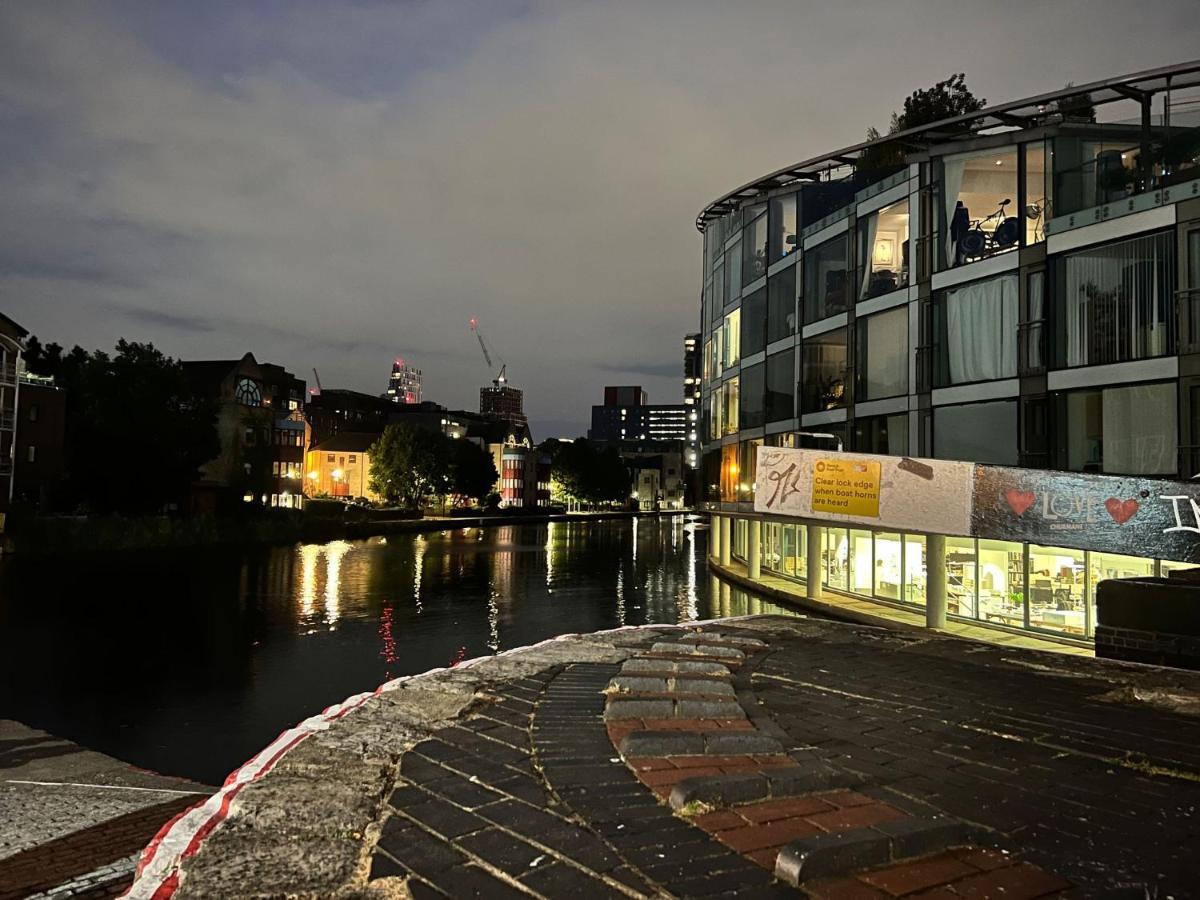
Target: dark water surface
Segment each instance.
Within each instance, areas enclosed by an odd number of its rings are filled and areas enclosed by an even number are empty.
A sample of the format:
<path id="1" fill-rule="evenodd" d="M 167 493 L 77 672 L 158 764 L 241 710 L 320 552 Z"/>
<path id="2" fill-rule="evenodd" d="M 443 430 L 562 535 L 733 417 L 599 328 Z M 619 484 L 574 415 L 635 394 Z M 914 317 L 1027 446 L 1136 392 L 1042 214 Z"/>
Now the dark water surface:
<path id="1" fill-rule="evenodd" d="M 348 696 L 394 678 L 566 633 L 780 609 L 725 587 L 716 599 L 705 565 L 707 532 L 682 516 L 613 521 L 534 524 L 236 551 L 151 552 L 53 561 L 13 558 L 0 563 L 0 718 L 14 718 L 142 767 L 215 784 L 289 726 Z"/>

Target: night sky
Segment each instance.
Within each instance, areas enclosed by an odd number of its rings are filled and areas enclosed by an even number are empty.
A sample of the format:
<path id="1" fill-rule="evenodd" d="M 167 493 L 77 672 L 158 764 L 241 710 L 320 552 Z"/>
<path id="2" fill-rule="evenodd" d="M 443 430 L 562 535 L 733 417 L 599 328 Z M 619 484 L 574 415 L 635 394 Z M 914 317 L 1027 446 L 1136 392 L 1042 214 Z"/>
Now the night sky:
<path id="1" fill-rule="evenodd" d="M 768 170 L 860 140 L 869 124 L 883 128 L 906 94 L 963 69 L 975 94 L 995 102 L 1200 56 L 1200 6 L 1197 1 L 789 2 L 439 0 L 435 2 L 222 2 L 193 0 L 74 4 L 32 0 L 0 6 L 0 308 L 45 341 L 108 348 L 120 337 L 152 341 L 167 353 L 189 359 L 237 357 L 248 350 L 309 380 L 316 365 L 325 386 L 382 392 L 393 357 L 402 356 L 425 371 L 425 397 L 453 407 L 475 408 L 478 387 L 490 378 L 467 323 L 473 315 L 525 394 L 536 437 L 581 434 L 604 384 L 642 383 L 654 402 L 681 402 L 682 334 L 698 328 L 702 245 L 693 218 L 706 202 Z"/>

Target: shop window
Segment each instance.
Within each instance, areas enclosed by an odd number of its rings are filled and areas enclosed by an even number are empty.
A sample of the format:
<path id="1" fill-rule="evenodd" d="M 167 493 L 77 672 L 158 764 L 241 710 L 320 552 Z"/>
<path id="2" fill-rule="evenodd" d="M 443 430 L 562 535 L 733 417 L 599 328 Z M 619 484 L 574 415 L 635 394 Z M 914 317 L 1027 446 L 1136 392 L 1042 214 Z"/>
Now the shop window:
<path id="1" fill-rule="evenodd" d="M 933 411 L 933 454 L 935 458 L 967 461 L 1000 465 L 1016 465 L 1019 459 L 1017 400 L 1003 400 L 981 403 L 936 407 Z"/>
<path id="2" fill-rule="evenodd" d="M 950 268 L 1017 249 L 1023 233 L 1022 214 L 1017 205 L 1018 193 L 1017 153 L 1015 146 L 947 157 L 943 164 L 942 199 L 944 267 Z"/>
<path id="3" fill-rule="evenodd" d="M 740 311 L 741 330 L 740 335 L 740 354 L 743 358 L 763 351 L 766 345 L 767 315 L 767 288 L 761 288 L 743 299 Z"/>
<path id="4" fill-rule="evenodd" d="M 847 256 L 848 239 L 846 235 L 840 235 L 806 252 L 803 260 L 805 281 L 804 294 L 805 322 L 812 322 L 847 311 L 849 303 Z"/>
<path id="5" fill-rule="evenodd" d="M 978 543 L 977 582 L 978 604 L 978 617 L 983 620 L 1015 627 L 1024 627 L 1025 587 L 1024 547 L 1019 543 L 979 539 Z"/>
<path id="6" fill-rule="evenodd" d="M 797 305 L 796 287 L 797 267 L 793 265 L 769 278 L 767 288 L 768 295 L 767 306 L 767 342 L 770 343 L 793 335 L 796 331 Z"/>
<path id="7" fill-rule="evenodd" d="M 772 198 L 769 202 L 769 229 L 768 262 L 773 263 L 796 251 L 799 247 L 798 228 L 797 194 L 791 193 Z"/>
<path id="8" fill-rule="evenodd" d="M 1146 558 L 1091 551 L 1087 554 L 1089 568 L 1088 591 L 1087 601 L 1089 605 L 1088 623 L 1090 627 L 1089 635 L 1094 632 L 1096 618 L 1095 614 L 1097 590 L 1099 583 L 1103 580 L 1140 577 L 1152 577 L 1155 573 L 1155 560 Z"/>
<path id="9" fill-rule="evenodd" d="M 738 448 L 736 444 L 729 444 L 721 447 L 720 492 L 720 501 L 725 502 L 735 502 L 737 498 L 739 469 L 738 460 Z"/>
<path id="10" fill-rule="evenodd" d="M 843 408 L 846 402 L 845 390 L 847 371 L 847 329 L 842 328 L 805 340 L 803 345 L 802 362 L 802 412 L 807 413 Z"/>
<path id="11" fill-rule="evenodd" d="M 1174 309 L 1175 269 L 1174 234 L 1166 231 L 1064 255 L 1055 262 L 1056 309 L 1061 325 L 1056 353 L 1057 364 L 1068 367 L 1103 364 L 1157 357 L 1175 352 L 1176 320 Z"/>
<path id="12" fill-rule="evenodd" d="M 943 292 L 935 299 L 934 310 L 938 349 L 935 365 L 935 386 L 940 387 L 1017 377 L 1018 281 L 1015 274 L 976 282 Z"/>
<path id="13" fill-rule="evenodd" d="M 1087 632 L 1086 596 L 1087 590 L 1087 577 L 1084 551 L 1072 549 L 1029 545 L 1028 602 L 1029 626 L 1083 637 Z"/>
<path id="14" fill-rule="evenodd" d="M 1196 569 L 1197 565 L 1194 563 L 1181 562 L 1168 560 L 1159 560 L 1161 577 L 1168 577 L 1170 573 Z"/>
<path id="15" fill-rule="evenodd" d="M 905 558 L 904 563 L 904 602 L 922 606 L 926 604 L 927 588 L 926 539 L 924 535 L 905 534 L 904 539 Z"/>
<path id="16" fill-rule="evenodd" d="M 860 452 L 901 456 L 909 454 L 908 435 L 908 414 L 904 412 L 891 415 L 859 418 L 854 421 L 852 445 L 853 449 Z"/>
<path id="17" fill-rule="evenodd" d="M 847 529 L 825 527 L 824 532 L 824 547 L 822 552 L 823 562 L 825 567 L 826 586 L 841 590 L 847 590 L 847 584 L 849 564 L 849 534 Z"/>
<path id="18" fill-rule="evenodd" d="M 765 419 L 769 422 L 791 419 L 795 416 L 794 404 L 796 383 L 795 370 L 795 351 L 791 349 L 767 357 L 765 367 Z"/>
<path id="19" fill-rule="evenodd" d="M 749 207 L 745 212 L 745 220 L 749 223 L 743 228 L 742 247 L 742 284 L 746 285 L 765 275 L 767 266 L 767 243 L 768 223 L 766 213 L 767 204 L 763 203 Z"/>
<path id="20" fill-rule="evenodd" d="M 857 320 L 857 374 L 859 391 L 856 396 L 856 402 L 888 398 L 908 394 L 908 356 L 909 336 L 908 309 L 905 305 Z"/>
<path id="21" fill-rule="evenodd" d="M 904 547 L 899 533 L 879 532 L 875 534 L 873 588 L 873 593 L 878 598 L 895 601 L 900 601 L 903 581 L 903 559 Z"/>
<path id="22" fill-rule="evenodd" d="M 730 368 L 739 364 L 741 355 L 740 348 L 741 318 L 741 308 L 732 311 L 725 316 L 722 333 L 723 337 L 723 368 Z"/>
<path id="23" fill-rule="evenodd" d="M 974 538 L 947 536 L 945 540 L 946 560 L 946 591 L 947 613 L 955 616 L 975 618 L 977 608 L 978 570 Z"/>
<path id="24" fill-rule="evenodd" d="M 1067 468 L 1072 471 L 1099 472 L 1111 474 L 1175 474 L 1177 470 L 1177 387 L 1173 382 L 1107 388 L 1099 390 L 1073 392 L 1066 395 L 1066 414 L 1064 426 L 1067 436 Z"/>
<path id="25" fill-rule="evenodd" d="M 861 299 L 878 296 L 909 285 L 910 254 L 908 198 L 859 220 L 860 277 L 856 295 Z"/>
<path id="26" fill-rule="evenodd" d="M 850 560 L 849 591 L 866 596 L 871 596 L 873 588 L 874 570 L 873 535 L 869 530 L 853 529 L 849 532 L 849 556 Z"/>
<path id="27" fill-rule="evenodd" d="M 765 413 L 764 404 L 765 382 L 765 362 L 743 369 L 740 374 L 740 403 L 739 420 L 741 429 L 757 428 L 764 424 Z"/>

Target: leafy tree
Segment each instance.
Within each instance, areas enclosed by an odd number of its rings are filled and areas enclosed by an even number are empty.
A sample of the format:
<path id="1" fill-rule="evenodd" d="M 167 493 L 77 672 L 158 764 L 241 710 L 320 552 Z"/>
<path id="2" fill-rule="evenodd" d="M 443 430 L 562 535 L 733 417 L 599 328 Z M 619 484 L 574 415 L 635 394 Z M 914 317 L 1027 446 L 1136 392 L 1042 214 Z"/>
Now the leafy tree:
<path id="1" fill-rule="evenodd" d="M 218 455 L 220 448 L 215 422 L 215 402 L 194 393 L 179 363 L 148 344 L 119 340 L 113 356 L 98 350 L 90 353 L 77 346 L 65 357 L 57 345 L 39 346 L 35 358 L 41 373 L 53 375 L 58 385 L 66 390 L 66 435 L 67 475 L 64 493 L 67 504 L 100 512 L 145 513 L 160 511 L 169 504 L 183 504 L 202 464 Z"/>
<path id="2" fill-rule="evenodd" d="M 378 440 L 370 446 L 369 486 L 388 502 L 413 509 L 422 508 L 431 497 L 448 493 L 451 483 L 447 437 L 439 432 L 415 427 L 407 422 L 389 425 Z"/>
<path id="3" fill-rule="evenodd" d="M 600 503 L 620 501 L 628 497 L 630 482 L 629 473 L 615 448 L 607 447 L 602 450 L 586 440 L 581 439 L 569 443 L 563 442 L 554 448 L 543 446 L 552 453 L 551 477 L 557 500 L 570 500 L 593 503 Z"/>
<path id="4" fill-rule="evenodd" d="M 977 111 L 983 108 L 987 101 L 975 97 L 965 84 L 965 73 L 956 73 L 926 89 L 917 90 L 904 100 L 902 113 L 892 113 L 888 134 L 893 135 L 903 131 Z M 904 164 L 905 159 L 904 148 L 896 143 L 888 142 L 871 148 L 860 155 L 857 166 L 860 171 L 889 168 Z M 883 135 L 872 126 L 867 133 L 868 140 L 877 140 Z M 947 130 L 968 131 L 968 126 L 958 125 Z"/>
<path id="5" fill-rule="evenodd" d="M 27 370 L 37 375 L 48 377 L 52 377 L 57 375 L 62 364 L 62 347 L 55 342 L 43 346 L 36 336 L 30 336 L 26 342 L 26 346 L 23 356 Z"/>
<path id="6" fill-rule="evenodd" d="M 494 488 L 499 476 L 491 454 L 471 441 L 463 439 L 447 439 L 449 452 L 449 470 L 450 492 L 461 498 L 467 498 L 483 503 Z"/>
<path id="7" fill-rule="evenodd" d="M 1095 107 L 1091 95 L 1087 93 L 1079 93 L 1058 100 L 1055 104 L 1055 110 L 1066 118 L 1095 123 L 1096 117 Z M 1067 82 L 1066 88 L 1074 87 L 1073 82 Z"/>

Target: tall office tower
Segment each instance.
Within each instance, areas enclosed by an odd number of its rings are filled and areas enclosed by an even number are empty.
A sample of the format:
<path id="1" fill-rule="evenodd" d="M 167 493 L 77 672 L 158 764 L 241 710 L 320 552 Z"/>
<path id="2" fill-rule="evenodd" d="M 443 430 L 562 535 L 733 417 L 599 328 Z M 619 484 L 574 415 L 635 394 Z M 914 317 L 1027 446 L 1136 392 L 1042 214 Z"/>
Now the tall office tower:
<path id="1" fill-rule="evenodd" d="M 421 370 L 405 363 L 404 358 L 397 358 L 393 364 L 385 397 L 395 403 L 416 404 L 421 403 L 422 383 L 422 374 Z"/>

